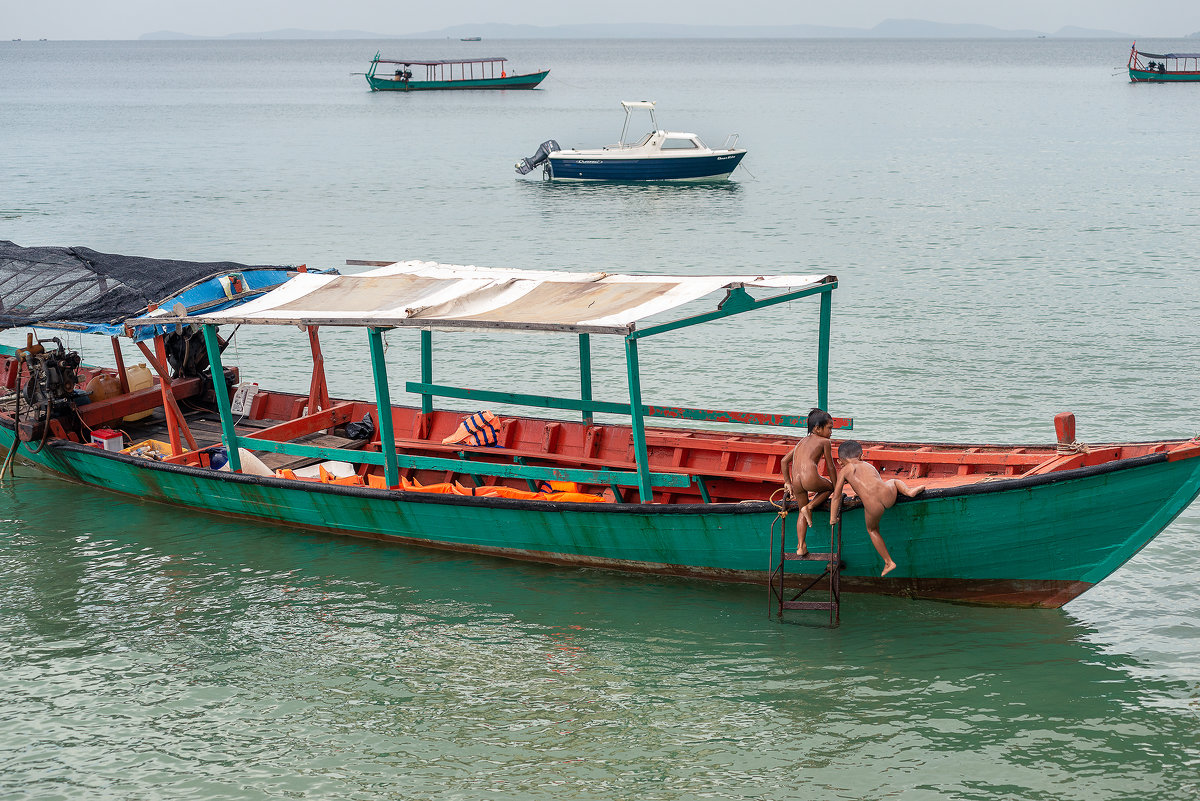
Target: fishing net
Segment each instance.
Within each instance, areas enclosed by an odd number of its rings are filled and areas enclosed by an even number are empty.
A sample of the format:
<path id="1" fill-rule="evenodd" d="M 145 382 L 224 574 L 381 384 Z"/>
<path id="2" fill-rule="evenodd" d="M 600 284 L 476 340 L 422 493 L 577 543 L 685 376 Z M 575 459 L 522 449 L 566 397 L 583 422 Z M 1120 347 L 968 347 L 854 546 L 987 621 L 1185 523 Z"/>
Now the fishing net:
<path id="1" fill-rule="evenodd" d="M 194 262 L 102 253 L 83 247 L 21 247 L 10 241 L 0 240 L 0 329 L 60 322 L 116 324 L 145 312 L 149 304 L 169 298 L 188 286 L 214 275 L 255 268 L 232 262 Z"/>

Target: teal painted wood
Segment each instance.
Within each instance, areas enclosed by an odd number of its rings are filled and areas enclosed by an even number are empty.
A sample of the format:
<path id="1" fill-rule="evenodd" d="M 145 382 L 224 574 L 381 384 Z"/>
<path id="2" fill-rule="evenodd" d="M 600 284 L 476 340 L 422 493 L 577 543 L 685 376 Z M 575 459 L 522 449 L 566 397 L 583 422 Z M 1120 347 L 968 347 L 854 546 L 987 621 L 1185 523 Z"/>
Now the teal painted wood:
<path id="1" fill-rule="evenodd" d="M 368 329 L 369 348 L 377 405 L 380 442 L 393 444 L 381 450 L 384 460 L 385 482 L 390 489 L 399 486 L 399 472 L 396 454 L 390 396 L 381 330 L 373 327 Z"/>
<path id="2" fill-rule="evenodd" d="M 221 424 L 223 441 L 227 451 L 230 469 L 236 472 L 241 470 L 240 459 L 237 444 L 237 437 L 231 413 L 231 406 L 226 383 L 222 381 L 214 381 L 214 393 L 216 397 Z M 216 325 L 203 325 L 203 333 L 212 376 L 224 376 Z"/>
<path id="3" fill-rule="evenodd" d="M 1172 72 L 1161 73 L 1157 71 L 1143 70 L 1128 68 L 1131 81 L 1136 82 L 1200 82 L 1200 72 L 1170 73 Z"/>
<path id="4" fill-rule="evenodd" d="M 627 336 L 625 343 L 632 429 L 632 437 L 639 476 L 639 492 L 641 501 L 646 504 L 652 500 L 652 493 L 648 462 L 648 452 L 645 435 L 644 413 L 641 395 L 640 374 L 636 339 Z"/>
<path id="5" fill-rule="evenodd" d="M 720 303 L 717 310 L 657 325 L 636 329 L 627 336 L 637 339 L 677 330 L 688 327 L 771 306 L 816 294 L 827 296 L 837 287 L 837 281 L 827 283 L 756 300 L 740 287 L 730 290 L 725 300 Z"/>
<path id="6" fill-rule="evenodd" d="M 583 564 L 729 580 L 764 581 L 766 542 L 776 514 L 770 504 L 722 504 L 673 507 L 533 503 L 367 490 L 257 478 L 144 462 L 81 446 L 50 446 L 34 457 L 23 448 L 20 455 L 39 466 L 83 482 L 148 500 L 342 533 L 398 539 L 439 547 L 472 550 L 556 563 Z M 1083 584 L 1052 606 L 1106 577 L 1155 537 L 1200 491 L 1200 457 L 1172 462 L 1142 459 L 1135 465 L 1082 476 L 1075 470 L 1047 483 L 1007 488 L 1013 481 L 992 482 L 988 491 L 942 492 L 900 503 L 885 515 L 881 531 L 899 567 L 884 580 L 876 577 L 881 565 L 865 533 L 861 508 L 844 513 L 845 589 L 970 600 L 995 585 L 1018 589 L 1033 582 L 1074 582 Z M 814 551 L 829 533 L 819 516 L 808 540 Z M 0 427 L 2 445 L 11 446 L 13 430 Z M 794 515 L 787 520 L 787 537 L 794 537 Z"/>
<path id="7" fill-rule="evenodd" d="M 825 292 L 820 299 L 820 313 L 818 347 L 817 382 L 818 408 L 828 411 L 829 356 L 830 352 L 830 336 L 832 305 L 832 292 Z"/>
<path id="8" fill-rule="evenodd" d="M 580 387 L 581 402 L 587 403 L 592 400 L 592 380 L 590 334 L 583 333 L 578 335 L 579 341 Z M 582 421 L 589 426 L 593 423 L 593 416 L 590 410 L 583 409 Z"/>
<path id="9" fill-rule="evenodd" d="M 615 414 L 629 416 L 631 405 L 623 403 L 535 395 L 520 393 L 455 387 L 407 381 L 406 390 L 411 393 L 426 393 L 437 396 L 545 408 Z M 649 417 L 784 427 L 804 427 L 807 423 L 807 415 L 749 412 L 649 405 L 642 404 L 642 416 Z M 853 429 L 853 420 L 848 420 L 837 428 Z"/>
<path id="10" fill-rule="evenodd" d="M 425 329 L 420 333 L 421 361 L 421 382 L 427 384 L 432 383 L 433 377 L 432 344 L 432 331 Z M 430 414 L 433 410 L 432 394 L 426 393 L 421 395 L 421 410 L 423 414 Z"/>
<path id="11" fill-rule="evenodd" d="M 412 80 L 408 81 L 400 81 L 368 75 L 367 80 L 372 91 L 397 91 L 401 92 L 441 90 L 492 89 L 507 89 L 522 90 L 535 89 L 547 77 L 549 70 L 529 74 L 490 78 L 482 78 L 459 80 L 427 81 Z"/>

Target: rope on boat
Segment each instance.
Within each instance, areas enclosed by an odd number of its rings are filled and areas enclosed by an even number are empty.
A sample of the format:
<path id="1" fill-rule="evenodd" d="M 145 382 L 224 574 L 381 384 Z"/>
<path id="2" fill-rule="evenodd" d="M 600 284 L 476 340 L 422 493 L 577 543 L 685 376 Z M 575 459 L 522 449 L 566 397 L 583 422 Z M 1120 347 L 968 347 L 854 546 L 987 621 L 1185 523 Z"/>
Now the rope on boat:
<path id="1" fill-rule="evenodd" d="M 781 544 L 787 533 L 782 523 L 786 520 L 788 511 L 787 504 L 790 493 L 788 486 L 784 485 L 772 493 L 767 500 L 771 505 L 777 509 L 777 514 L 770 527 L 768 555 L 768 576 L 773 575 L 776 565 L 774 557 L 774 540 L 776 523 L 780 525 Z M 782 494 L 780 500 L 776 502 L 776 496 Z"/>
<path id="2" fill-rule="evenodd" d="M 1056 453 L 1062 455 L 1075 453 L 1076 454 L 1086 454 L 1091 452 L 1090 446 L 1076 440 L 1070 443 L 1058 443 L 1056 446 Z"/>
<path id="3" fill-rule="evenodd" d="M 16 452 L 20 444 L 19 430 L 20 420 L 20 402 L 21 394 L 19 386 L 15 391 L 16 392 L 13 435 L 14 439 L 12 446 L 6 456 L 3 466 L 0 466 L 0 483 L 2 483 L 6 474 L 9 470 Z"/>

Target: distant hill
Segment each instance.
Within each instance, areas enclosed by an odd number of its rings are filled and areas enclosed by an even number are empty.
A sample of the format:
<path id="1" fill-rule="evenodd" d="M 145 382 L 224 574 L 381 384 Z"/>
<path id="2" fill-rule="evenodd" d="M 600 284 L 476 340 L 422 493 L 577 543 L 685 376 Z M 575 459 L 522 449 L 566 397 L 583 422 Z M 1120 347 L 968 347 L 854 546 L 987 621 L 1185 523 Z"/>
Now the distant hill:
<path id="1" fill-rule="evenodd" d="M 1106 30 L 1090 29 L 1073 26 L 1065 26 L 1053 35 L 1057 38 L 1134 38 L 1129 34 L 1115 32 Z"/>
<path id="2" fill-rule="evenodd" d="M 906 19 L 888 19 L 871 28 L 849 28 L 813 25 L 713 26 L 707 25 L 618 23 L 545 26 L 497 23 L 453 26 L 432 31 L 392 34 L 352 30 L 324 31 L 289 29 L 250 33 L 236 33 L 219 36 L 200 36 L 170 31 L 159 31 L 141 35 L 140 40 L 276 40 L 329 39 L 453 39 L 478 36 L 484 39 L 507 39 L 696 38 L 1032 38 L 1044 36 L 1050 38 L 1133 38 L 1130 34 L 1068 26 L 1051 35 L 1027 29 L 1007 30 L 984 25 L 943 23 Z"/>
<path id="3" fill-rule="evenodd" d="M 139 40 L 295 40 L 326 39 L 333 40 L 402 38 L 397 36 L 352 30 L 326 31 L 315 31 L 299 29 L 282 29 L 272 31 L 249 33 L 238 33 L 216 36 L 202 36 L 170 31 L 157 31 L 139 36 Z"/>

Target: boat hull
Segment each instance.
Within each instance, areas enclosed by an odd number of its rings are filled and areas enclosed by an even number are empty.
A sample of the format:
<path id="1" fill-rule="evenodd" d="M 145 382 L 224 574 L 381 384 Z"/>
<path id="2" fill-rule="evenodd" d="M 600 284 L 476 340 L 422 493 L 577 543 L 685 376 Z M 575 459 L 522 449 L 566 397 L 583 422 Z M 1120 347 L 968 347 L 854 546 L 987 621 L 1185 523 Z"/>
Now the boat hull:
<path id="1" fill-rule="evenodd" d="M 549 69 L 541 72 L 503 77 L 456 80 L 422 81 L 418 80 L 401 81 L 368 75 L 367 80 L 372 91 L 396 91 L 403 92 L 437 90 L 522 89 L 534 89 L 549 75 Z"/>
<path id="2" fill-rule="evenodd" d="M 1131 68 L 1128 69 L 1131 82 L 1147 82 L 1162 83 L 1185 82 L 1200 82 L 1200 71 L 1176 72 L 1163 72 Z"/>
<path id="3" fill-rule="evenodd" d="M 549 178 L 559 180 L 642 181 L 688 181 L 725 179 L 730 175 L 745 155 L 745 151 L 733 151 L 700 156 L 672 156 L 651 158 L 608 157 L 593 155 L 565 155 L 561 152 L 549 155 Z"/>
<path id="4" fill-rule="evenodd" d="M 203 511 L 333 533 L 540 562 L 734 582 L 765 583 L 770 541 L 779 544 L 777 511 L 767 502 L 665 505 L 560 503 L 401 492 L 290 481 L 153 462 L 86 446 L 52 441 L 37 455 L 20 448 L 21 459 L 66 478 L 136 498 Z M 1162 453 L 1059 473 L 939 490 L 898 504 L 884 517 L 883 534 L 899 567 L 885 578 L 877 577 L 881 564 L 866 536 L 861 508 L 845 511 L 842 590 L 986 604 L 1059 607 L 1115 571 L 1164 529 L 1200 492 L 1200 457 L 1171 461 Z M 809 535 L 810 548 L 820 550 L 829 532 L 819 519 Z M 11 447 L 14 430 L 0 425 L 0 446 Z M 783 523 L 787 544 L 794 542 L 794 516 Z"/>

